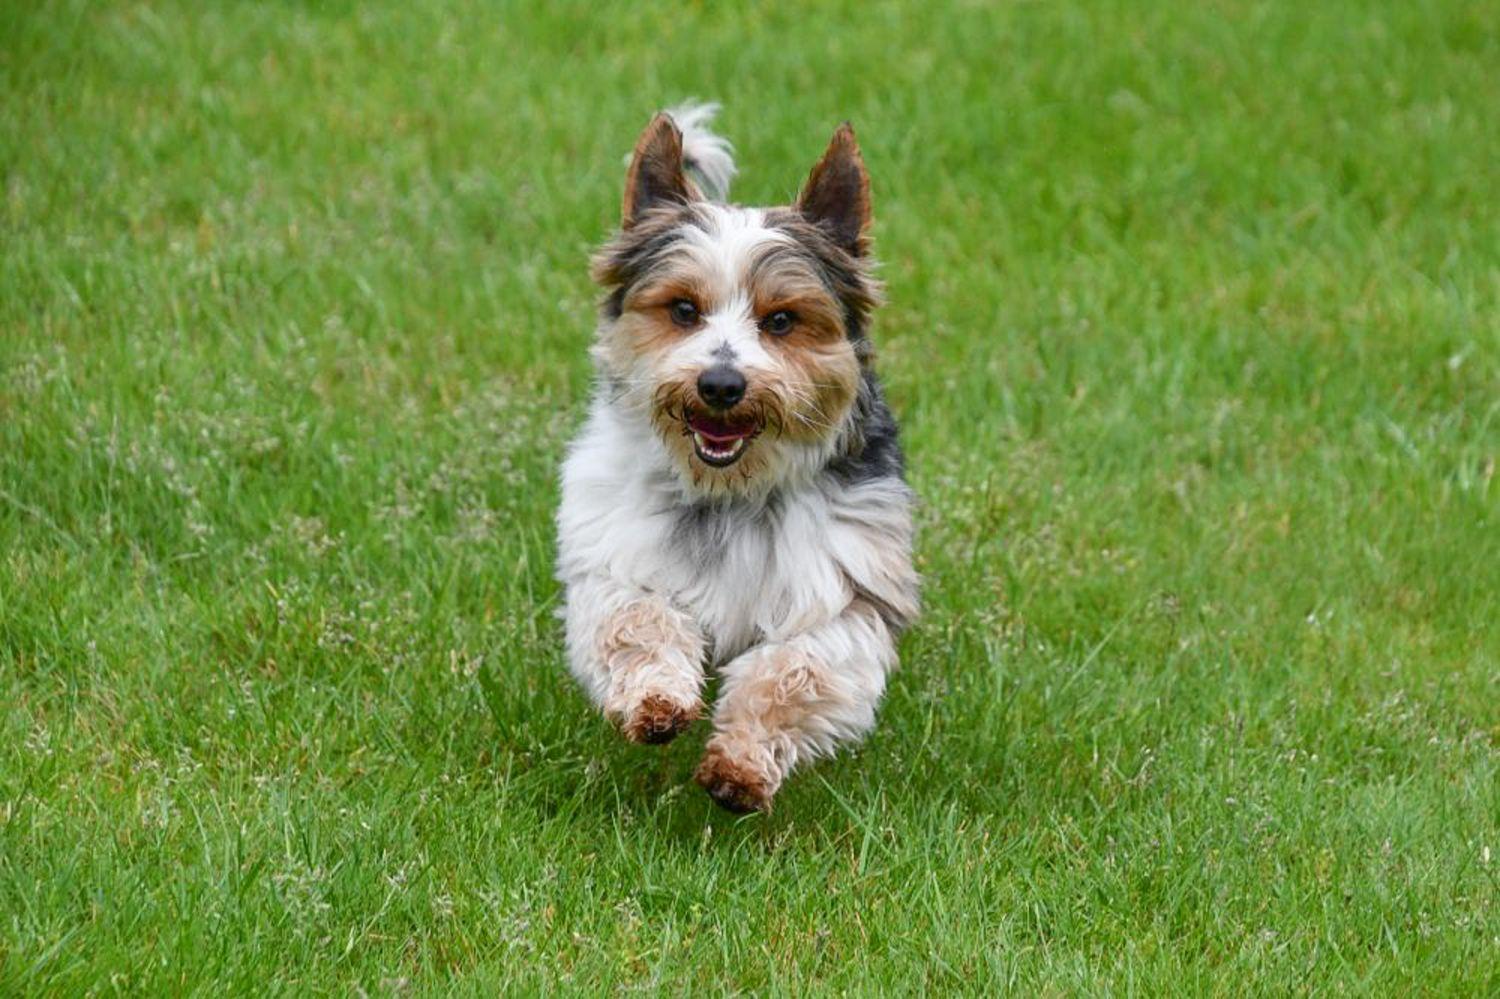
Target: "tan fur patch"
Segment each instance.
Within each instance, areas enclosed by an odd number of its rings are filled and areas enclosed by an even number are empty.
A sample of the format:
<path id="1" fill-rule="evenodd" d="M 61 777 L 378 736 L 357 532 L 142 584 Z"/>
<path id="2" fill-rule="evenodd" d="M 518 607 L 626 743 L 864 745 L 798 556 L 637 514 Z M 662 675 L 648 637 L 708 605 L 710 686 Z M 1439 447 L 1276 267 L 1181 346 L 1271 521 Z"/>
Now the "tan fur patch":
<path id="1" fill-rule="evenodd" d="M 766 659 L 756 665 L 754 673 L 736 684 L 721 702 L 715 719 L 716 734 L 710 742 L 697 774 L 698 781 L 722 806 L 736 811 L 769 810 L 771 800 L 791 762 L 779 757 L 778 747 L 786 745 L 786 736 L 807 722 L 823 694 L 823 666 L 809 655 L 791 648 L 766 649 Z"/>
<path id="2" fill-rule="evenodd" d="M 661 273 L 653 275 L 650 281 L 632 289 L 621 304 L 626 311 L 646 312 L 657 309 L 665 310 L 666 306 L 678 298 L 685 298 L 693 302 L 705 313 L 713 311 L 717 305 L 712 288 L 702 273 L 685 261 L 678 261 L 663 267 Z"/>
<path id="3" fill-rule="evenodd" d="M 668 114 L 657 113 L 638 139 L 627 174 L 622 203 L 622 224 L 628 227 L 652 205 L 663 201 L 685 203 L 697 197 L 698 193 L 684 173 L 682 135 Z"/>
<path id="4" fill-rule="evenodd" d="M 730 811 L 742 814 L 757 811 L 770 811 L 774 787 L 765 775 L 743 761 L 733 758 L 720 749 L 710 746 L 695 772 L 695 779 L 720 806 Z"/>
<path id="5" fill-rule="evenodd" d="M 605 331 L 600 344 L 611 371 L 629 371 L 639 357 L 662 358 L 682 341 L 687 332 L 674 324 L 666 314 L 665 308 L 655 308 L 648 310 L 634 310 L 626 312 Z"/>
<path id="6" fill-rule="evenodd" d="M 601 635 L 602 650 L 606 661 L 613 667 L 622 662 L 623 658 L 640 654 L 642 650 L 668 645 L 685 645 L 689 639 L 675 618 L 679 616 L 659 600 L 641 599 L 628 602 L 610 617 Z"/>
<path id="7" fill-rule="evenodd" d="M 851 126 L 847 121 L 836 130 L 826 151 L 812 170 L 798 201 L 798 209 L 805 215 L 826 225 L 845 247 L 856 254 L 863 254 L 867 249 L 867 234 L 871 219 L 871 200 L 869 176 Z"/>
<path id="8" fill-rule="evenodd" d="M 691 675 L 701 661 L 703 641 L 689 619 L 655 599 L 642 599 L 626 604 L 605 621 L 600 630 L 600 655 L 610 675 L 611 687 L 604 711 L 635 741 L 657 741 L 644 736 L 671 730 L 672 735 L 699 716 L 702 706 L 696 690 L 700 677 Z M 690 689 L 683 674 L 691 676 Z"/>
<path id="9" fill-rule="evenodd" d="M 851 345 L 845 340 L 818 340 L 796 341 L 794 332 L 783 349 L 782 358 L 792 376 L 787 378 L 783 391 L 790 397 L 783 433 L 789 439 L 811 441 L 829 437 L 841 428 L 858 391 L 860 367 Z"/>
<path id="10" fill-rule="evenodd" d="M 688 413 L 699 406 L 696 383 L 699 372 L 694 369 L 658 383 L 653 397 L 652 416 L 653 423 L 669 449 L 689 471 L 696 485 L 707 487 L 748 481 L 764 471 L 769 457 L 764 450 L 752 444 L 740 460 L 725 468 L 714 468 L 693 459 L 693 450 L 686 423 Z M 785 402 L 770 379 L 757 376 L 751 383 L 745 400 L 722 415 L 724 420 L 734 423 L 752 423 L 762 428 L 762 432 L 775 436 L 788 424 Z"/>
<path id="11" fill-rule="evenodd" d="M 759 665 L 754 674 L 736 686 L 730 699 L 722 703 L 716 723 L 728 742 L 761 742 L 764 735 L 800 727 L 821 697 L 822 676 L 827 668 L 809 655 L 796 649 L 781 647 L 767 650 L 767 656 L 774 656 L 774 661 Z"/>
<path id="12" fill-rule="evenodd" d="M 621 727 L 623 734 L 633 742 L 644 744 L 663 744 L 669 742 L 694 722 L 701 714 L 701 704 L 695 704 L 685 707 L 659 695 L 648 695 Z"/>
<path id="13" fill-rule="evenodd" d="M 776 246 L 751 269 L 749 288 L 756 318 L 760 321 L 779 311 L 789 311 L 796 317 L 794 327 L 784 336 L 764 335 L 765 348 L 779 359 L 785 370 L 771 389 L 782 401 L 783 435 L 795 440 L 814 441 L 838 432 L 859 388 L 860 362 L 847 336 L 841 306 L 821 280 L 813 263 L 797 252 Z"/>

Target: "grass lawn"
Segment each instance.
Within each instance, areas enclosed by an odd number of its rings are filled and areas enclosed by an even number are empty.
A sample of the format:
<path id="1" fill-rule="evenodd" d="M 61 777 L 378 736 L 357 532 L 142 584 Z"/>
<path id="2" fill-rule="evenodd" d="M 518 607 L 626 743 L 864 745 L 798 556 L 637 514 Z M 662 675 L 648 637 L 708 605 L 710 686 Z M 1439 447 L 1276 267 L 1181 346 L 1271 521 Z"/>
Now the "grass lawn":
<path id="1" fill-rule="evenodd" d="M 1494 994 L 1500 987 L 1500 41 L 1492 0 L 743 5 L 203 2 L 36 2 L 0 9 L 0 992 L 408 993 L 625 987 L 691 991 L 1321 992 Z M 740 201 L 788 201 L 841 118 L 856 122 L 875 183 L 877 244 L 890 299 L 874 330 L 919 495 L 925 607 L 872 739 L 792 779 L 770 817 L 735 819 L 690 784 L 704 726 L 664 750 L 625 745 L 565 675 L 551 568 L 559 451 L 583 411 L 594 303 L 585 257 L 616 221 L 625 153 L 654 108 L 690 95 L 724 101 L 723 128 L 741 150 Z"/>

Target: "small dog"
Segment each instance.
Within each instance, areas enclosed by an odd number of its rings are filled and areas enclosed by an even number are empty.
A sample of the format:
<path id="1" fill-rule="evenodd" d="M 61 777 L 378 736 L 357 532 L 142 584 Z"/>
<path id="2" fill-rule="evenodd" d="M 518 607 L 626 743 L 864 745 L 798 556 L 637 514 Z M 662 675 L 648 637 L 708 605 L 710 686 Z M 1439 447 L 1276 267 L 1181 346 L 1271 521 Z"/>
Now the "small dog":
<path id="1" fill-rule="evenodd" d="M 850 125 L 839 127 L 793 206 L 761 209 L 724 203 L 735 168 L 727 142 L 706 128 L 717 106 L 692 105 L 657 114 L 638 140 L 626 176 L 621 229 L 593 258 L 592 277 L 606 290 L 592 355 L 599 373 L 586 422 L 572 443 L 562 470 L 558 574 L 565 587 L 566 646 L 572 672 L 605 714 L 635 743 L 667 743 L 700 715 L 706 663 L 722 675 L 713 728 L 695 778 L 719 804 L 735 812 L 764 811 L 792 768 L 868 731 L 897 655 L 896 638 L 918 611 L 918 580 L 911 562 L 913 496 L 904 480 L 897 429 L 873 370 L 868 325 L 880 295 L 869 257 L 870 192 L 867 172 Z"/>

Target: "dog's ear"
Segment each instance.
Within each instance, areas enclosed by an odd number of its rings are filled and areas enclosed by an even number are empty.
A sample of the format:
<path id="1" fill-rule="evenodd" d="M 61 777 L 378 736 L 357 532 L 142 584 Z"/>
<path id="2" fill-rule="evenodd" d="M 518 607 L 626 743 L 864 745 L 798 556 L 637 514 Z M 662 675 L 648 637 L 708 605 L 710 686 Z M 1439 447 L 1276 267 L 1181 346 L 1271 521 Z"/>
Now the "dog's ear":
<path id="1" fill-rule="evenodd" d="M 684 173 L 682 134 L 667 113 L 657 113 L 637 141 L 627 175 L 622 210 L 622 226 L 628 229 L 648 208 L 667 203 L 686 203 L 694 198 L 693 190 Z"/>
<path id="2" fill-rule="evenodd" d="M 822 157 L 814 167 L 795 205 L 802 215 L 822 228 L 844 249 L 858 257 L 867 250 L 867 232 L 871 218 L 871 201 L 868 175 L 851 125 L 847 121 L 839 127 Z"/>

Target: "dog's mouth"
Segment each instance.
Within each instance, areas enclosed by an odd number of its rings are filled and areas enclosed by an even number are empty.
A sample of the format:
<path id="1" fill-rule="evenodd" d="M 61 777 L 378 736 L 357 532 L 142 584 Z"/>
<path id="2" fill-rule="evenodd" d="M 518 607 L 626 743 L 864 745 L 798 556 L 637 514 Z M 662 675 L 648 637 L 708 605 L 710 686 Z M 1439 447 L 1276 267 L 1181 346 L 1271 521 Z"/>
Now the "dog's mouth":
<path id="1" fill-rule="evenodd" d="M 732 465 L 741 457 L 761 428 L 757 422 L 745 420 L 730 421 L 703 414 L 689 414 L 686 423 L 686 432 L 691 436 L 696 456 L 707 465 L 720 468 Z"/>

